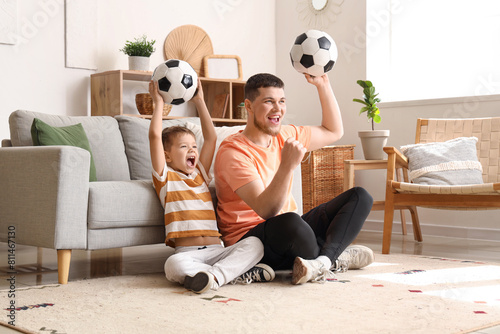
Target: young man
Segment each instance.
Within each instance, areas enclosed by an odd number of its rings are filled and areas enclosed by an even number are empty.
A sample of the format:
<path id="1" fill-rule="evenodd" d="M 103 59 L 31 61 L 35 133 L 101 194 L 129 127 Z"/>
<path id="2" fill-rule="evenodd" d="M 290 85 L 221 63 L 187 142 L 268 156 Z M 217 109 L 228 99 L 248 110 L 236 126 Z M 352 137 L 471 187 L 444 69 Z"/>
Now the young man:
<path id="1" fill-rule="evenodd" d="M 165 273 L 168 280 L 184 284 L 184 287 L 197 293 L 202 293 L 210 289 L 214 290 L 230 281 L 246 283 L 253 281 L 271 281 L 274 277 L 274 271 L 266 265 L 256 263 L 263 257 L 263 244 L 255 237 L 224 248 L 221 244 L 214 209 L 208 186 L 210 179 L 206 172 L 210 169 L 216 145 L 216 133 L 204 100 L 201 84 L 198 80 L 198 91 L 192 100 L 196 106 L 200 119 L 204 141 L 203 147 L 199 153 L 196 143 L 196 138 L 192 131 L 184 127 L 176 126 L 162 130 L 162 115 L 164 102 L 158 91 L 158 83 L 151 81 L 149 89 L 155 105 L 149 131 L 150 150 L 153 172 L 153 183 L 165 212 L 166 244 L 175 248 L 175 253 L 168 258 L 165 264 Z"/>
<path id="2" fill-rule="evenodd" d="M 248 113 L 248 121 L 244 130 L 225 139 L 219 148 L 215 163 L 215 177 L 218 200 L 219 229 L 226 245 L 231 245 L 240 240 L 252 236 L 258 237 L 264 243 L 264 256 L 262 261 L 276 270 L 293 268 L 292 284 L 299 284 L 309 281 L 322 281 L 332 274 L 330 270 L 339 271 L 364 267 L 373 261 L 373 252 L 365 246 L 347 246 L 354 241 L 371 209 L 373 198 L 362 188 L 356 187 L 300 216 L 294 213 L 297 208 L 291 193 L 293 171 L 301 162 L 305 153 L 328 145 L 343 137 L 343 127 L 341 114 L 327 75 L 316 77 L 305 75 L 307 81 L 317 88 L 322 110 L 322 123 L 318 126 L 281 126 L 286 112 L 286 102 L 283 82 L 274 75 L 264 73 L 251 76 L 245 86 L 245 106 Z"/>

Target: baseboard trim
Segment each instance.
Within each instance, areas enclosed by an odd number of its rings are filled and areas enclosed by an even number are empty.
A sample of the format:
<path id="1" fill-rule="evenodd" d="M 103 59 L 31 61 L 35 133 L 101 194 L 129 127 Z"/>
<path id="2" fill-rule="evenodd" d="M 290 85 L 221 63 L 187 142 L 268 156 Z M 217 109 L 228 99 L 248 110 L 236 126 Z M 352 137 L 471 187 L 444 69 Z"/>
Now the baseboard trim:
<path id="1" fill-rule="evenodd" d="M 448 226 L 424 224 L 420 224 L 423 235 L 460 238 L 493 241 L 500 241 L 500 229 L 493 229 L 473 227 L 464 227 Z M 362 229 L 366 231 L 383 232 L 383 221 L 367 220 Z M 395 221 L 393 224 L 393 233 L 402 231 L 401 223 Z M 407 231 L 409 235 L 413 233 L 411 221 L 407 223 Z"/>

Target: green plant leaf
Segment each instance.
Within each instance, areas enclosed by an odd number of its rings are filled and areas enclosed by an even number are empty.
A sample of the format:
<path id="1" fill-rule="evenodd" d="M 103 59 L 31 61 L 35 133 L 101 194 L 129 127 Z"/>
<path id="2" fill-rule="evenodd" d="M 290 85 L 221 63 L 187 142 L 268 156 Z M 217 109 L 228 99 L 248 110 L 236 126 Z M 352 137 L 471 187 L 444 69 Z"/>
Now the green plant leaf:
<path id="1" fill-rule="evenodd" d="M 358 79 L 357 84 L 364 88 L 368 87 L 367 86 L 365 82 L 366 81 L 360 80 L 359 81 Z"/>
<path id="2" fill-rule="evenodd" d="M 359 99 L 353 99 L 353 101 L 366 105 L 360 109 L 359 115 L 366 112 L 367 119 L 372 125 L 372 131 L 374 128 L 374 123 L 381 123 L 381 117 L 379 116 L 380 112 L 379 108 L 377 107 L 377 103 L 381 101 L 380 98 L 377 97 L 379 94 L 375 92 L 375 88 L 372 82 L 367 80 L 365 81 L 361 80 L 357 80 L 357 84 L 363 88 L 363 100 Z"/>
<path id="3" fill-rule="evenodd" d="M 135 38 L 134 42 L 127 40 L 124 47 L 125 48 L 118 50 L 123 52 L 129 56 L 138 56 L 149 57 L 155 50 L 154 45 L 156 41 L 155 40 L 147 41 L 146 34 L 138 38 Z"/>
<path id="4" fill-rule="evenodd" d="M 364 101 L 359 99 L 353 99 L 354 102 L 362 103 L 363 104 L 368 104 Z"/>

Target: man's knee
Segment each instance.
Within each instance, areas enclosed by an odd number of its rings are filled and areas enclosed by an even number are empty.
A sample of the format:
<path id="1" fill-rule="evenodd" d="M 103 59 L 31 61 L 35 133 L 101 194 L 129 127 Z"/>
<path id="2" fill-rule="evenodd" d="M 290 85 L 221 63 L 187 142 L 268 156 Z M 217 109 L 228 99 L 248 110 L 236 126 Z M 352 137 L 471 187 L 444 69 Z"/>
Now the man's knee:
<path id="1" fill-rule="evenodd" d="M 371 196 L 367 190 L 361 187 L 355 187 L 351 189 L 356 195 L 358 198 L 359 202 L 363 203 L 370 206 L 371 207 L 373 203 L 373 197 Z"/>
<path id="2" fill-rule="evenodd" d="M 279 216 L 280 219 L 276 221 L 276 225 L 273 228 L 273 237 L 286 242 L 285 243 L 287 248 L 300 249 L 298 256 L 312 256 L 311 254 L 317 253 L 318 249 L 316 237 L 312 229 L 308 223 L 303 220 L 301 216 L 295 213 L 286 213 Z"/>
<path id="3" fill-rule="evenodd" d="M 273 218 L 267 223 L 270 223 L 268 227 L 272 229 L 274 232 L 284 236 L 294 236 L 302 233 L 303 229 L 310 229 L 309 225 L 303 220 L 301 216 L 293 212 L 289 212 L 280 215 Z"/>
<path id="4" fill-rule="evenodd" d="M 296 256 L 307 258 L 315 258 L 319 252 L 317 242 L 313 231 L 309 224 L 302 219 L 302 217 L 295 213 L 284 213 L 268 220 L 261 226 L 264 230 L 263 237 L 265 252 L 263 262 L 270 265 L 275 269 L 290 269 Z"/>

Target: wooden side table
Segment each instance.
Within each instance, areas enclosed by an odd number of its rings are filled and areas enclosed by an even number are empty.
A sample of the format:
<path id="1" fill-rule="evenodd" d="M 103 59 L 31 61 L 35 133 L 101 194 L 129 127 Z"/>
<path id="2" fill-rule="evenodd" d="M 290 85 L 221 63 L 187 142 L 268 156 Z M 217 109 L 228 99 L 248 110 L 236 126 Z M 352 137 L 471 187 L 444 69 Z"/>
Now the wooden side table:
<path id="1" fill-rule="evenodd" d="M 387 160 L 344 160 L 344 191 L 354 187 L 354 172 L 357 170 L 368 170 L 383 169 L 387 169 Z M 403 209 L 400 209 L 401 220 L 402 230 L 403 235 L 407 234 L 406 224 L 406 220 L 405 215 Z M 384 210 L 385 206 L 385 201 L 374 201 L 373 205 L 372 210 Z M 399 171 L 396 174 L 397 181 L 400 181 L 400 176 Z"/>

